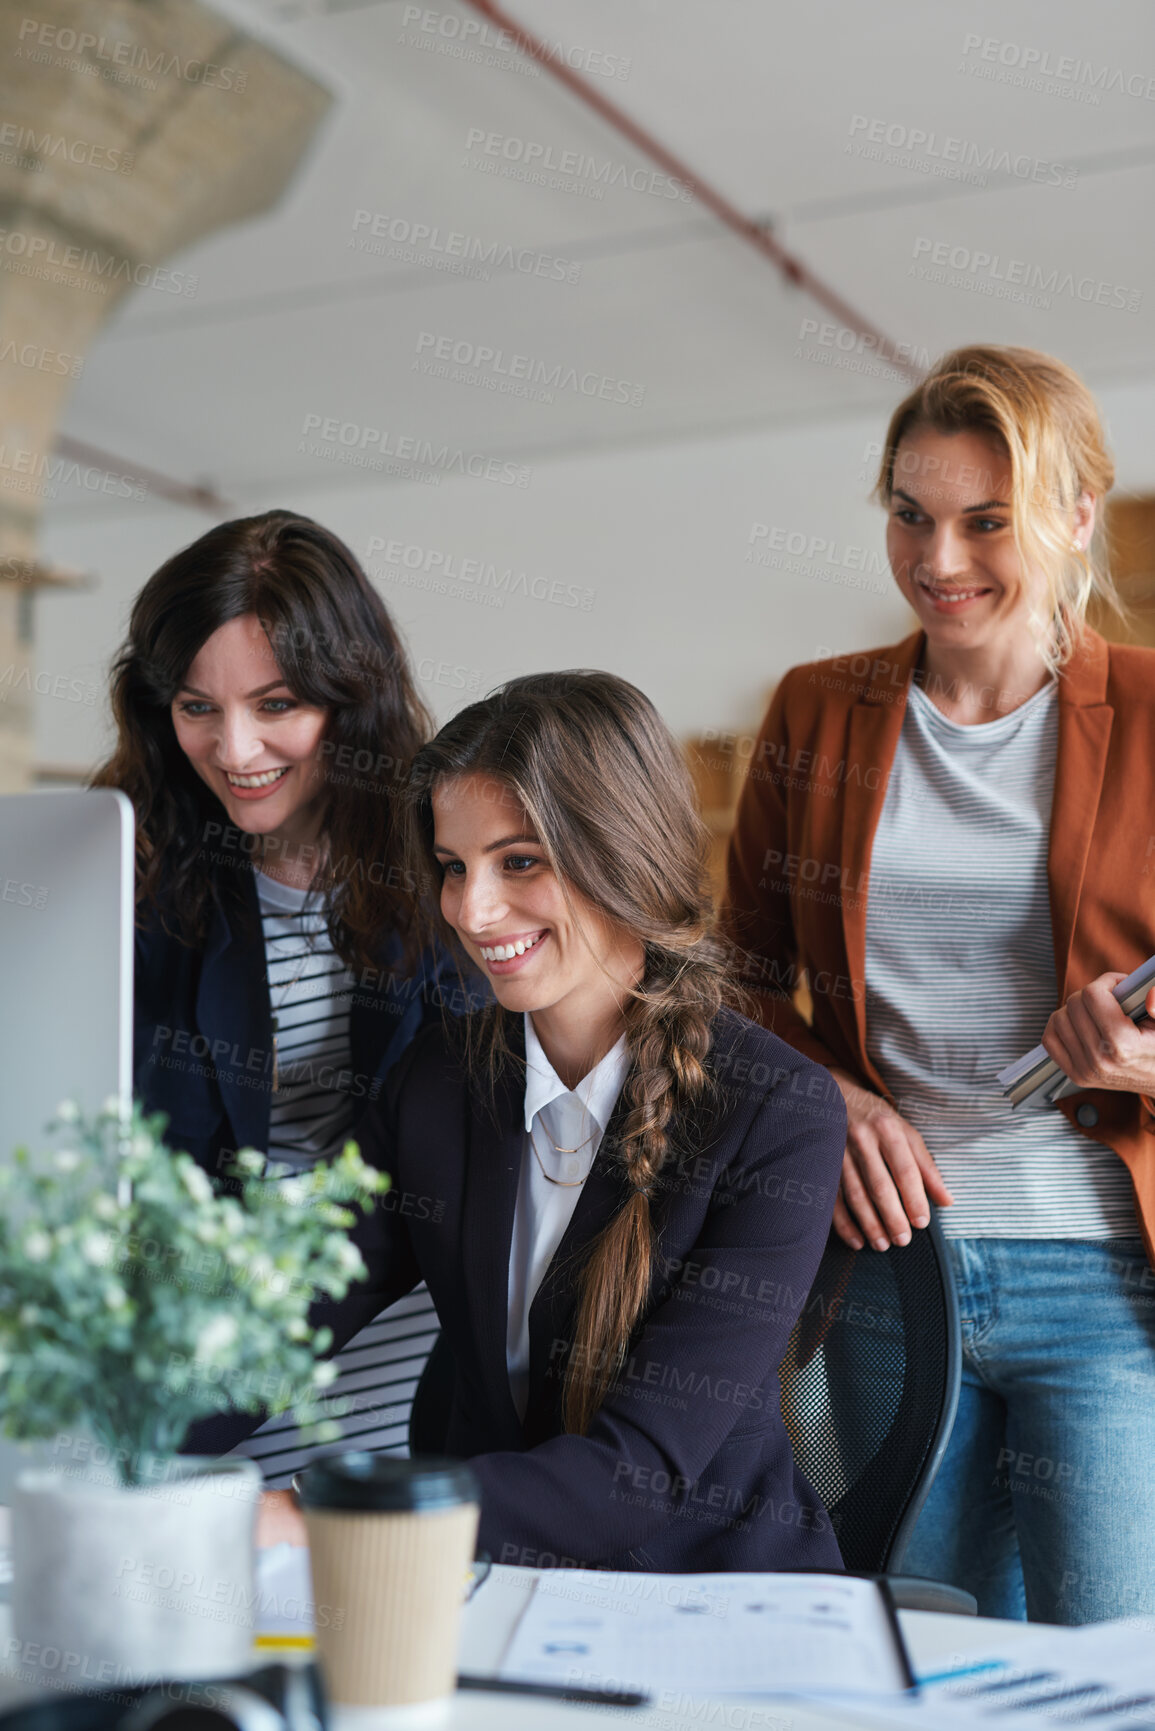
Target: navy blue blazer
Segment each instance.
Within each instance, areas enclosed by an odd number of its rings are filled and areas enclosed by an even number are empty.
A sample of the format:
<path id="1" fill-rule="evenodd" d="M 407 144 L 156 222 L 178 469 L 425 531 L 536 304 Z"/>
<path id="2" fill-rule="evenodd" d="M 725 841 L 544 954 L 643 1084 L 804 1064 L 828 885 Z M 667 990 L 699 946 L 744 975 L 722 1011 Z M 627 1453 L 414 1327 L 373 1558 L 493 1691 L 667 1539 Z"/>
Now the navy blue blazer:
<path id="1" fill-rule="evenodd" d="M 255 875 L 246 863 L 215 870 L 213 907 L 204 943 L 193 948 L 167 930 L 160 912 L 147 909 L 139 919 L 135 942 L 134 1037 L 134 1089 L 148 1111 L 164 1111 L 170 1120 L 166 1139 L 172 1147 L 190 1152 L 204 1169 L 218 1176 L 241 1147 L 267 1148 L 273 1069 L 271 1009 Z M 376 966 L 358 972 L 350 1006 L 351 1064 L 333 1077 L 336 1089 L 350 1093 L 359 1112 L 379 1097 L 386 1075 L 426 1020 L 443 1008 L 457 1014 L 486 1001 L 460 979 L 444 952 L 423 952 L 416 969 L 405 966 L 403 937 L 395 932 L 382 943 Z"/>
<path id="2" fill-rule="evenodd" d="M 826 1243 L 845 1145 L 846 1120 L 842 1097 L 829 1074 L 767 1031 L 730 1012 L 721 1014 L 708 1064 L 718 1089 L 711 1114 L 675 1126 L 679 1163 L 653 1203 L 659 1251 L 650 1297 L 620 1374 L 584 1437 L 563 1433 L 560 1397 L 573 1328 L 574 1270 L 628 1193 L 616 1147 L 624 1116 L 619 1102 L 564 1237 L 531 1306 L 529 1390 L 524 1422 L 513 1405 L 506 1365 L 507 1275 L 524 1134 L 524 1071 L 509 1064 L 493 1105 L 465 1071 L 453 1029 L 432 1027 L 415 1040 L 361 1126 L 362 1152 L 391 1173 L 393 1185 L 358 1234 L 372 1274 L 341 1306 L 317 1306 L 315 1319 L 335 1327 L 334 1350 L 388 1303 L 426 1279 L 457 1367 L 448 1452 L 471 1460 L 482 1487 L 481 1544 L 496 1560 L 538 1567 L 573 1565 L 666 1571 L 732 1571 L 843 1566 L 827 1512 L 795 1464 L 780 1410 L 778 1367 Z M 216 1430 L 217 1447 L 237 1441 L 252 1425 L 239 1417 L 229 1437 Z"/>

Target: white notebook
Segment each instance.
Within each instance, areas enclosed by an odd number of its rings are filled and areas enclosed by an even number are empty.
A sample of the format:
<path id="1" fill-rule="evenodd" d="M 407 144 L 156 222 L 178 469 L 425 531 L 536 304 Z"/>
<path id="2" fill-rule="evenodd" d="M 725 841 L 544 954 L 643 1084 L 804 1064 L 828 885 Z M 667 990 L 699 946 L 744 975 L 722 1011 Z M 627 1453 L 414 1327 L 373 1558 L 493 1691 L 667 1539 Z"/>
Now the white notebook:
<path id="1" fill-rule="evenodd" d="M 1080 1091 L 1079 1085 L 1070 1081 L 1041 1044 L 998 1073 L 997 1080 L 1014 1106 L 1030 1103 L 1051 1103 Z M 1155 957 L 1151 957 L 1113 989 L 1113 994 L 1126 1014 L 1136 1023 L 1145 1019 L 1145 998 L 1155 979 Z"/>

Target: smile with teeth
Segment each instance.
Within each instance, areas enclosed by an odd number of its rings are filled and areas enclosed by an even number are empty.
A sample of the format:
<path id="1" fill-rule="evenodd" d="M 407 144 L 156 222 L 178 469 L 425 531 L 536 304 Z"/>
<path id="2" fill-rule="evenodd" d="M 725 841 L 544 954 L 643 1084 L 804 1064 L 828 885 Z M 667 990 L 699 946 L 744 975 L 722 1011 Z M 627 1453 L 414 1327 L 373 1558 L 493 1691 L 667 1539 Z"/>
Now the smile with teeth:
<path id="1" fill-rule="evenodd" d="M 537 945 L 546 934 L 541 932 L 535 936 L 525 939 L 516 939 L 509 943 L 490 946 L 483 945 L 479 946 L 482 957 L 487 962 L 506 961 L 523 954 Z"/>
<path id="2" fill-rule="evenodd" d="M 238 775 L 226 772 L 226 776 L 230 785 L 240 788 L 250 789 L 263 787 L 271 785 L 287 773 L 289 766 L 284 767 L 254 775 Z"/>
<path id="3" fill-rule="evenodd" d="M 928 579 L 919 577 L 918 581 L 921 588 L 938 602 L 959 603 L 971 600 L 986 592 L 982 586 L 963 589 L 955 586 L 939 585 Z"/>

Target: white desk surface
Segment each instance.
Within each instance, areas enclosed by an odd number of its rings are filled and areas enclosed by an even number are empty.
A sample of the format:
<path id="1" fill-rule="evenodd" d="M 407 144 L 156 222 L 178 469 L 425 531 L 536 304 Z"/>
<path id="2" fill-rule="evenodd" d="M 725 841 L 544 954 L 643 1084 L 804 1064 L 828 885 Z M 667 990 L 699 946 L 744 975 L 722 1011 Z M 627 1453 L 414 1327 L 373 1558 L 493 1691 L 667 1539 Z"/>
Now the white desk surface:
<path id="1" fill-rule="evenodd" d="M 619 1709 L 574 1705 L 548 1699 L 459 1692 L 436 1721 L 428 1721 L 430 1731 L 580 1731 L 581 1726 L 640 1731 L 699 1731 L 706 1725 L 726 1726 L 732 1731 L 847 1731 L 862 1724 L 851 1709 L 810 1706 L 792 1698 L 746 1700 L 731 1695 L 714 1702 L 702 1697 L 672 1699 L 658 1694 L 647 1708 Z M 980 1651 L 1001 1653 L 1053 1633 L 1051 1627 L 918 1612 L 899 1613 L 915 1672 L 948 1669 Z M 535 1571 L 497 1566 L 464 1610 L 460 1670 L 484 1674 L 495 1672 L 536 1578 Z M 397 1722 L 386 1715 L 364 1709 L 332 1713 L 333 1731 L 385 1731 Z M 40 1692 L 0 1671 L 0 1712 Z M 6 1651 L 10 1628 L 10 1608 L 0 1605 L 0 1655 Z"/>

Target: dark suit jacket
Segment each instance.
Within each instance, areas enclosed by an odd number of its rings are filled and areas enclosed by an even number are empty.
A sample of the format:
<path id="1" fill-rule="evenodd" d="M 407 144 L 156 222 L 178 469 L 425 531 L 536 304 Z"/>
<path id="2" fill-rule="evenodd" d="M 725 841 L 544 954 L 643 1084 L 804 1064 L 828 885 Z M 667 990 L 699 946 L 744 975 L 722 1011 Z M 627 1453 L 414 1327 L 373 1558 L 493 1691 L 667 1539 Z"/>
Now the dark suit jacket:
<path id="1" fill-rule="evenodd" d="M 164 1111 L 170 1119 L 166 1139 L 172 1147 L 190 1152 L 207 1171 L 217 1176 L 240 1147 L 266 1148 L 270 1113 L 273 1053 L 270 1004 L 255 879 L 249 866 L 216 870 L 214 908 L 203 945 L 191 947 L 167 930 L 160 913 L 148 910 L 137 927 L 135 950 L 134 1088 L 148 1111 Z M 460 981 L 444 953 L 423 953 L 415 970 L 405 965 L 403 937 L 397 932 L 383 940 L 377 966 L 358 973 L 350 1011 L 351 1064 L 335 1081 L 363 1109 L 379 1097 L 386 1074 L 424 1023 L 443 1008 L 457 1014 L 483 1001 Z"/>
<path id="2" fill-rule="evenodd" d="M 750 957 L 750 982 L 760 987 L 757 1014 L 768 1026 L 820 1064 L 843 1066 L 879 1095 L 890 1096 L 868 1053 L 865 954 L 871 852 L 904 719 L 909 687 L 925 641 L 921 631 L 890 647 L 794 668 L 782 680 L 766 715 L 743 789 L 728 858 L 728 904 L 722 917 L 729 934 Z M 1155 654 L 1151 649 L 1110 644 L 1090 630 L 1058 680 L 1058 746 L 1048 854 L 1051 923 L 1059 1003 L 1106 970 L 1132 971 L 1155 950 L 1155 860 L 1150 840 L 1155 799 Z M 1081 1133 L 1115 1151 L 1129 1168 L 1148 1256 L 1155 1264 L 1155 1099 L 1135 1093 L 1088 1089 L 1058 1103 L 1058 1108 Z M 805 1021 L 791 1000 L 805 969 L 812 999 L 812 1021 Z"/>
<path id="3" fill-rule="evenodd" d="M 795 1465 L 780 1411 L 778 1367 L 826 1241 L 845 1143 L 843 1099 L 827 1073 L 757 1025 L 726 1011 L 719 1017 L 711 1060 L 718 1096 L 708 1121 L 678 1124 L 679 1168 L 652 1205 L 660 1228 L 658 1265 L 645 1314 L 621 1373 L 585 1436 L 563 1434 L 559 1402 L 573 1324 L 573 1271 L 628 1194 L 615 1148 L 624 1115 L 616 1111 L 564 1237 L 531 1307 L 529 1394 L 524 1423 L 512 1402 L 505 1356 L 510 1243 L 523 1144 L 524 1071 L 509 1065 L 492 1107 L 467 1076 L 453 1035 L 434 1027 L 414 1041 L 362 1128 L 363 1151 L 392 1173 L 393 1185 L 360 1235 L 372 1282 L 340 1307 L 335 1349 L 384 1305 L 426 1279 L 458 1370 L 448 1449 L 471 1460 L 482 1486 L 481 1544 L 497 1560 L 539 1567 L 566 1564 L 670 1571 L 842 1567 L 827 1513 Z M 231 1441 L 249 1428 L 241 1418 Z"/>

